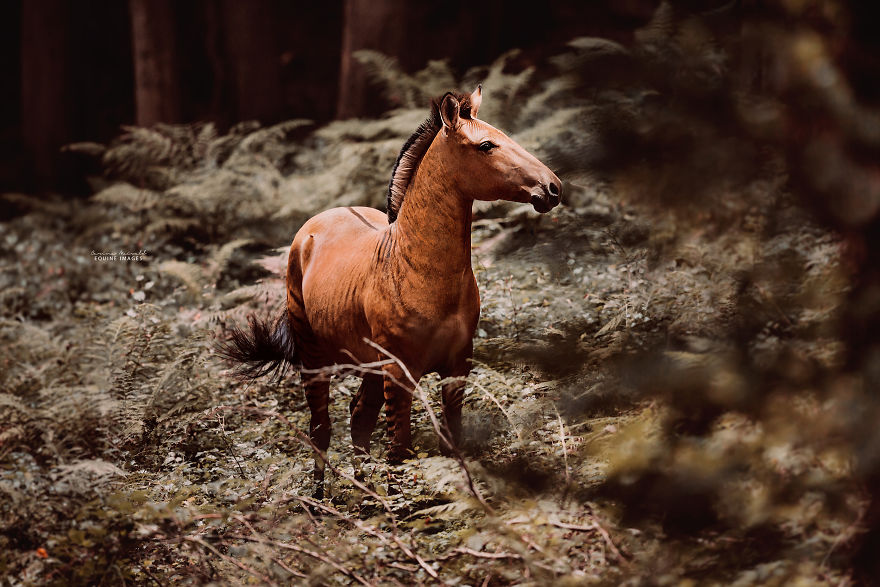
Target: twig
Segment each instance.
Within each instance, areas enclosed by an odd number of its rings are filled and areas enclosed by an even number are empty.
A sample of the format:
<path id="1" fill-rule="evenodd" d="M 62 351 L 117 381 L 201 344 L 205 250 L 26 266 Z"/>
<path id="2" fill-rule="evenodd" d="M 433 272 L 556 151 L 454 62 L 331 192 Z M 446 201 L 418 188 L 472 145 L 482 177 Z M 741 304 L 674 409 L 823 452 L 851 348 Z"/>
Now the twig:
<path id="1" fill-rule="evenodd" d="M 279 585 L 268 577 L 256 571 L 233 557 L 224 554 L 211 545 L 200 538 L 188 536 L 184 536 L 182 540 L 200 545 L 225 561 L 233 564 L 249 574 L 270 585 Z"/>
<path id="2" fill-rule="evenodd" d="M 506 559 L 513 560 L 520 560 L 526 564 L 526 570 L 528 570 L 528 566 L 532 565 L 558 575 L 558 571 L 547 565 L 534 561 L 529 561 L 522 555 L 514 553 L 499 552 L 493 553 L 481 552 L 465 547 L 458 547 L 448 554 L 436 559 L 438 561 L 450 559 L 460 554 L 464 554 L 480 558 L 496 560 Z"/>
<path id="3" fill-rule="evenodd" d="M 378 368 L 390 364 L 394 364 L 394 359 L 386 359 L 365 363 L 335 364 L 315 369 L 311 369 L 301 368 L 300 372 L 306 374 L 326 374 L 328 373 L 332 375 L 344 371 L 349 371 L 361 372 Z M 343 353 L 351 357 L 352 359 L 357 360 L 355 356 L 348 350 L 343 350 Z"/>
<path id="4" fill-rule="evenodd" d="M 356 519 L 349 518 L 334 508 L 320 503 L 315 500 L 301 496 L 293 496 L 301 502 L 323 510 L 335 516 L 339 519 L 344 520 L 353 524 L 359 529 L 374 536 L 388 546 L 393 542 L 409 557 L 416 561 L 432 578 L 438 579 L 436 571 L 427 564 L 418 554 L 414 552 L 408 547 L 396 536 L 391 536 L 390 540 L 380 532 Z"/>
<path id="5" fill-rule="evenodd" d="M 383 534 L 374 528 L 365 524 L 356 518 L 346 516 L 336 509 L 330 506 L 321 503 L 313 499 L 304 496 L 294 495 L 293 498 L 304 504 L 320 509 L 338 518 L 354 525 L 362 531 L 372 535 L 377 538 L 385 544 L 390 546 L 390 540 Z"/>
<path id="6" fill-rule="evenodd" d="M 475 485 L 473 478 L 463 456 L 457 447 L 443 431 L 423 389 L 413 377 L 404 363 L 398 358 L 380 345 L 364 337 L 365 342 L 393 360 L 401 369 L 406 377 L 412 385 L 413 390 L 422 403 L 438 437 L 449 446 L 453 454 L 464 474 L 470 491 L 488 513 L 494 514 L 494 510 L 486 501 Z M 406 386 L 400 385 L 401 382 L 394 382 L 406 390 Z"/>
<path id="7" fill-rule="evenodd" d="M 861 525 L 866 513 L 866 508 L 861 508 L 857 515 L 856 519 L 839 533 L 836 537 L 831 546 L 823 558 L 821 563 L 820 568 L 824 568 L 833 552 L 839 545 L 848 541 L 855 535 Z"/>
<path id="8" fill-rule="evenodd" d="M 454 552 L 465 554 L 479 558 L 494 559 L 505 559 L 524 560 L 524 556 L 513 553 L 486 553 L 478 551 L 465 547 L 457 547 Z"/>
<path id="9" fill-rule="evenodd" d="M 349 481 L 364 492 L 378 501 L 388 513 L 394 526 L 397 526 L 396 516 L 387 501 L 354 477 L 345 473 L 330 463 L 326 455 L 313 443 L 309 437 L 294 427 L 295 435 L 305 444 L 311 447 L 314 452 L 331 471 Z"/>
<path id="10" fill-rule="evenodd" d="M 615 545 L 608 531 L 600 524 L 594 520 L 592 524 L 593 525 L 585 526 L 576 525 L 558 521 L 548 522 L 551 525 L 564 529 L 576 531 L 597 531 L 602 537 L 607 546 L 618 559 L 624 562 L 628 562 L 626 559 Z"/>
<path id="11" fill-rule="evenodd" d="M 301 503 L 300 505 L 308 518 L 311 524 L 314 531 L 318 531 L 318 522 L 316 518 L 310 510 Z"/>
<path id="12" fill-rule="evenodd" d="M 164 587 L 166 586 L 150 572 L 148 568 L 142 565 L 141 570 L 146 574 L 148 578 L 155 582 L 159 587 Z"/>
<path id="13" fill-rule="evenodd" d="M 557 420 L 559 424 L 561 445 L 562 446 L 564 461 L 564 467 L 566 483 L 566 492 L 571 483 L 569 467 L 567 456 L 567 449 L 565 439 L 565 431 L 563 422 L 558 410 L 554 405 L 554 409 L 556 412 Z"/>
<path id="14" fill-rule="evenodd" d="M 492 393 L 482 385 L 476 382 L 473 382 L 473 386 L 479 389 L 490 398 L 506 417 L 518 440 L 523 440 L 520 432 L 515 425 L 512 418 L 508 412 Z"/>
<path id="15" fill-rule="evenodd" d="M 416 560 L 421 567 L 433 578 L 437 579 L 438 575 L 418 554 L 413 552 L 407 547 L 402 542 L 397 536 L 392 536 L 392 540 L 401 548 L 401 550 Z"/>
<path id="16" fill-rule="evenodd" d="M 371 586 L 373 585 L 355 572 L 348 569 L 339 562 L 329 557 L 308 549 L 303 548 L 293 544 L 285 543 L 265 538 L 238 534 L 228 534 L 229 537 L 260 543 L 267 544 L 305 554 L 332 566 L 341 572 L 364 585 Z"/>
<path id="17" fill-rule="evenodd" d="M 232 518 L 246 526 L 252 535 L 265 539 L 262 535 L 255 530 L 255 529 L 245 517 L 241 515 L 233 515 Z M 278 559 L 272 557 L 271 560 L 295 576 L 303 578 L 307 577 L 307 575 L 294 570 Z"/>
<path id="18" fill-rule="evenodd" d="M 218 416 L 217 421 L 220 427 L 221 437 L 226 445 L 227 449 L 231 455 L 235 463 L 241 474 L 242 478 L 246 477 L 244 470 L 239 462 L 238 457 L 229 441 L 226 437 L 225 427 L 223 423 L 223 419 Z"/>
<path id="19" fill-rule="evenodd" d="M 274 557 L 271 557 L 271 560 L 281 567 L 283 569 L 292 575 L 301 578 L 306 578 L 309 577 L 305 574 L 295 570 L 290 567 L 278 558 Z"/>

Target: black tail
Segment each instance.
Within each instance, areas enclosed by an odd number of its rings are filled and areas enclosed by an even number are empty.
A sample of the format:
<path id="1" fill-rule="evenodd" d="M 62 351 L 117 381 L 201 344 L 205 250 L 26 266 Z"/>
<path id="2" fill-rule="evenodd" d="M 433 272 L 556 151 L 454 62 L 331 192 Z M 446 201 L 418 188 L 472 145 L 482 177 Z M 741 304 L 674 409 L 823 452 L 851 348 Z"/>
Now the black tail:
<path id="1" fill-rule="evenodd" d="M 232 371 L 239 379 L 252 380 L 268 374 L 274 380 L 278 380 L 292 367 L 297 367 L 299 362 L 296 355 L 289 321 L 286 310 L 273 322 L 266 318 L 259 318 L 253 315 L 248 316 L 248 328 L 233 327 L 227 330 L 228 339 L 215 345 L 219 355 L 232 364 Z"/>

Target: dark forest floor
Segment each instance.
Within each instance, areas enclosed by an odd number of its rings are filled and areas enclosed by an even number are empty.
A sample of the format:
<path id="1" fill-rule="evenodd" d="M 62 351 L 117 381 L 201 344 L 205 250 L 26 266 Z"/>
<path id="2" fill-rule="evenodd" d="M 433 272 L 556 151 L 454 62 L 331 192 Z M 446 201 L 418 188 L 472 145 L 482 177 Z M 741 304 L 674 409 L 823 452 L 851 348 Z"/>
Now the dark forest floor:
<path id="1" fill-rule="evenodd" d="M 26 582 L 272 581 L 309 577 L 310 582 L 505 584 L 703 578 L 724 582 L 839 582 L 846 577 L 834 564 L 834 552 L 851 534 L 859 492 L 838 512 L 810 492 L 781 510 L 764 495 L 794 473 L 846 485 L 850 468 L 845 454 L 792 443 L 786 435 L 734 410 L 715 419 L 702 438 L 681 436 L 671 455 L 663 424 L 672 409 L 650 385 L 657 348 L 673 368 L 711 379 L 708 393 L 734 393 L 742 382 L 726 362 L 724 333 L 739 267 L 764 254 L 750 247 L 750 233 L 741 226 L 711 229 L 650 217 L 600 191 L 583 196 L 583 206 L 560 208 L 543 218 L 527 210 L 494 207 L 477 214 L 474 263 L 484 302 L 465 408 L 466 464 L 488 509 L 471 493 L 458 462 L 440 456 L 426 410 L 417 404 L 414 415 L 416 459 L 392 468 L 383 462 L 384 425 L 377 430 L 364 491 L 353 484 L 346 409 L 358 382 L 351 376 L 333 385 L 330 495 L 320 503 L 310 502 L 312 456 L 297 434 L 308 428 L 308 413 L 296 376 L 275 387 L 264 382 L 245 387 L 227 377 L 210 349 L 218 321 L 253 308 L 273 307 L 282 292 L 280 279 L 250 263 L 261 255 L 242 243 L 216 268 L 207 252 L 163 271 L 160 250 L 143 262 L 97 261 L 66 225 L 81 203 L 54 204 L 3 224 L 4 354 L 2 456 L 2 564 L 8 576 Z M 798 254 L 820 291 L 797 310 L 764 306 L 765 331 L 753 344 L 757 357 L 791 346 L 805 359 L 833 366 L 840 348 L 832 337 L 798 336 L 819 326 L 845 288 L 837 261 L 839 241 L 824 232 L 797 225 L 776 238 L 774 255 Z M 709 504 L 699 487 L 669 487 L 670 479 L 645 479 L 644 468 L 691 467 L 687 474 L 706 484 L 727 455 L 749 450 L 763 473 L 733 472 Z M 786 408 L 794 419 L 823 408 L 807 395 Z M 612 482 L 637 494 L 626 507 L 651 514 L 639 520 L 618 502 Z M 435 412 L 440 407 L 436 380 L 422 382 Z M 654 492 L 672 502 L 654 512 Z M 199 289 L 199 275 L 220 275 Z M 257 293 L 247 284 L 262 275 Z"/>
<path id="2" fill-rule="evenodd" d="M 867 402 L 858 377 L 844 371 L 839 319 L 851 286 L 845 239 L 818 226 L 799 205 L 772 155 L 760 174 L 735 184 L 720 182 L 668 205 L 647 192 L 670 178 L 668 168 L 651 177 L 644 168 L 603 179 L 571 164 L 573 147 L 589 148 L 595 105 L 571 95 L 565 76 L 533 81 L 534 70 L 510 73 L 503 60 L 478 73 L 487 96 L 480 117 L 501 127 L 557 170 L 565 182 L 565 204 L 543 217 L 524 206 L 480 204 L 475 209 L 473 262 L 483 301 L 465 402 L 465 464 L 440 456 L 428 411 L 440 409 L 437 377 L 422 380 L 427 406 L 417 402 L 413 417 L 415 458 L 395 467 L 384 462 L 384 424 L 377 429 L 363 484 L 353 479 L 347 405 L 358 384 L 353 376 L 334 382 L 328 496 L 312 501 L 312 453 L 302 438 L 309 416 L 296 374 L 277 385 L 236 383 L 212 348 L 224 325 L 241 324 L 249 312 L 274 312 L 282 298 L 283 252 L 305 218 L 334 205 L 383 205 L 388 175 L 401 144 L 425 116 L 423 94 L 443 93 L 397 71 L 386 82 L 413 103 L 380 119 L 338 122 L 316 129 L 298 120 L 267 128 L 245 122 L 221 136 L 209 125 L 131 129 L 103 152 L 104 177 L 92 179 L 96 194 L 87 201 L 8 194 L 0 197 L 12 213 L 0 231 L 0 584 L 220 583 L 525 585 L 626 584 L 849 584 L 850 559 L 868 502 L 857 471 Z M 107 259 L 104 252 L 146 253 L 140 260 Z M 689 173 L 685 162 L 672 168 L 677 180 Z"/>

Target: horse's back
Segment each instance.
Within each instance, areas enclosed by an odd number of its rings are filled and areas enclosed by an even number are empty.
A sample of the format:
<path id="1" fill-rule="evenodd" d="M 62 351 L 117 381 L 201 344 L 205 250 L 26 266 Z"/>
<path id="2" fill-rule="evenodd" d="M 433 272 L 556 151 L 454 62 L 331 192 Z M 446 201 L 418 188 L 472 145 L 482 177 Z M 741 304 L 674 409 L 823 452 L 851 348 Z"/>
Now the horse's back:
<path id="1" fill-rule="evenodd" d="M 327 210 L 309 219 L 296 234 L 291 249 L 292 260 L 298 260 L 303 273 L 307 271 L 314 256 L 322 257 L 322 264 L 333 263 L 334 259 L 347 265 L 352 257 L 359 257 L 359 252 L 369 250 L 369 245 L 378 241 L 378 236 L 388 225 L 385 214 L 376 209 L 364 207 L 341 207 Z"/>

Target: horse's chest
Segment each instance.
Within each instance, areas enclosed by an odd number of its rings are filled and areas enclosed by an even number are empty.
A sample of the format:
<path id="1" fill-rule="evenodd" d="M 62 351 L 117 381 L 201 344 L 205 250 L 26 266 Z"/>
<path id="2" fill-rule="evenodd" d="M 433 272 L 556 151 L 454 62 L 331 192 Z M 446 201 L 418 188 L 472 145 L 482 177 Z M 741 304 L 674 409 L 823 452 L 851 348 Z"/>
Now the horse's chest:
<path id="1" fill-rule="evenodd" d="M 447 354 L 454 356 L 460 354 L 465 347 L 469 347 L 475 330 L 475 317 L 460 315 L 456 315 L 451 317 L 438 328 L 437 336 L 439 347 L 449 351 Z"/>
<path id="2" fill-rule="evenodd" d="M 463 358 L 469 358 L 472 340 L 479 316 L 479 298 L 476 296 L 453 308 L 448 307 L 424 320 L 420 326 L 415 324 L 410 338 L 416 346 L 421 346 L 422 357 L 427 369 L 432 370 L 459 363 Z"/>

